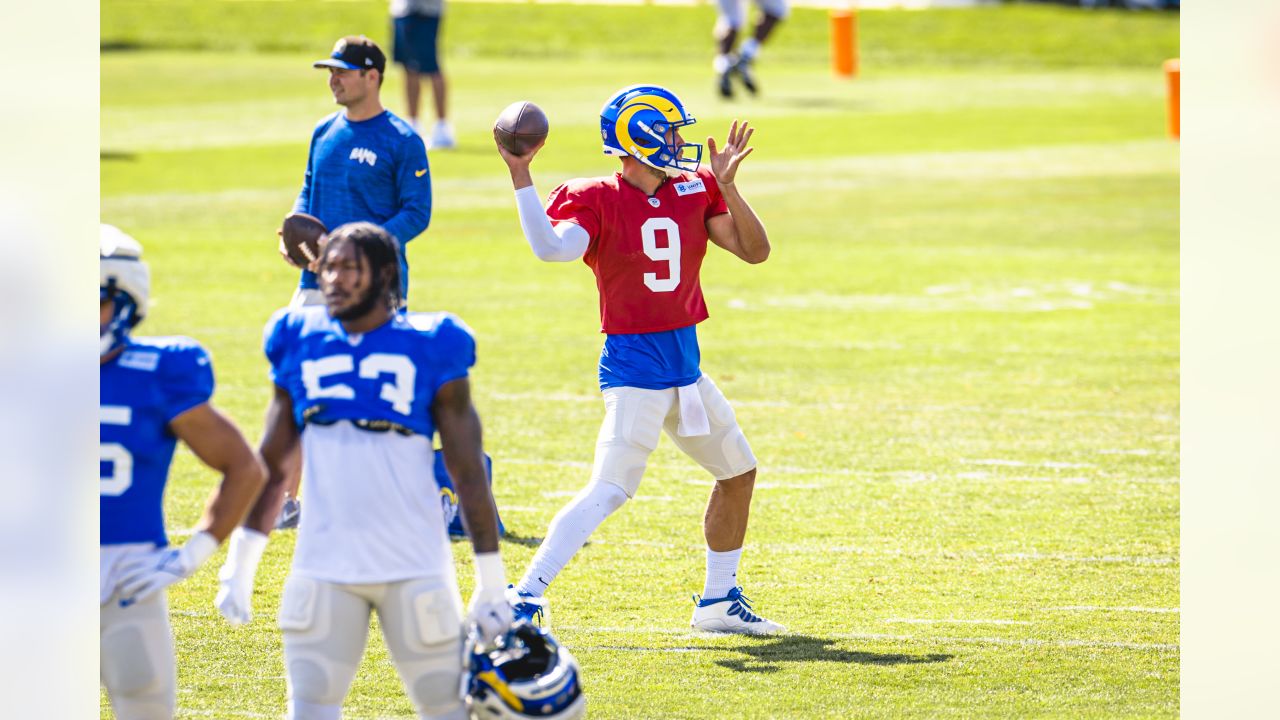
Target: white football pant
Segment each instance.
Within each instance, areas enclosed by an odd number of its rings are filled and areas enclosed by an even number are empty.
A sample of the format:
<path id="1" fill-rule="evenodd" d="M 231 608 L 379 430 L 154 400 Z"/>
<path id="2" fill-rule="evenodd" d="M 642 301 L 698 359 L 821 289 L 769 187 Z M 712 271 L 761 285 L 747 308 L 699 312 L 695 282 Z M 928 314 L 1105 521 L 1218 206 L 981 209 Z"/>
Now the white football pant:
<path id="1" fill-rule="evenodd" d="M 340 717 L 342 705 L 364 653 L 371 611 L 377 612 L 388 650 L 420 718 L 465 720 L 467 714 L 460 695 L 463 615 L 460 594 L 452 578 L 427 578 L 380 584 L 336 584 L 291 574 L 284 587 L 278 623 L 283 631 L 285 661 L 289 690 L 288 717 L 294 720 L 334 720 Z"/>
<path id="2" fill-rule="evenodd" d="M 176 705 L 176 677 L 174 644 L 167 609 L 166 593 L 161 590 L 127 607 L 120 607 L 118 594 L 112 594 L 100 607 L 100 678 L 107 692 L 117 720 L 168 720 L 174 717 Z"/>

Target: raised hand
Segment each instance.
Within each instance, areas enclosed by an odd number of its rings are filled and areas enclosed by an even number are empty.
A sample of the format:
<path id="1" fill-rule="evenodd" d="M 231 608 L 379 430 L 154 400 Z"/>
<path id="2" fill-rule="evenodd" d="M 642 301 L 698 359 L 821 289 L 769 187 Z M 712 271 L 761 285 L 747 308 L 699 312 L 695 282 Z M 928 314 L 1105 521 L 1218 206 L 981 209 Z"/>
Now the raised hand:
<path id="1" fill-rule="evenodd" d="M 546 142 L 546 138 L 541 139 L 525 153 L 521 155 L 517 155 L 506 148 L 499 139 L 498 130 L 495 126 L 493 130 L 495 144 L 500 155 L 509 166 L 522 166 L 527 167 L 531 162 L 533 158 Z"/>
<path id="2" fill-rule="evenodd" d="M 755 149 L 746 146 L 755 130 L 746 121 L 740 122 L 735 120 L 729 132 L 724 147 L 719 150 L 713 137 L 707 137 L 707 144 L 712 172 L 721 186 L 730 185 L 734 182 L 739 163 Z"/>

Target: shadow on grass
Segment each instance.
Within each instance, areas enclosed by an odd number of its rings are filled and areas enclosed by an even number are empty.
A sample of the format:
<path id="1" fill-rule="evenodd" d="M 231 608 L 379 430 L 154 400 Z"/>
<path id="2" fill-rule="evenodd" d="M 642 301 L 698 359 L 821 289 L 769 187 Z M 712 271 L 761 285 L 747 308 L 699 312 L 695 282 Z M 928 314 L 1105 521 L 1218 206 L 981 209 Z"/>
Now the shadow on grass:
<path id="1" fill-rule="evenodd" d="M 511 543 L 528 547 L 537 547 L 541 545 L 543 538 L 536 536 L 523 536 L 513 531 L 509 531 L 500 537 L 500 542 L 507 543 Z M 470 543 L 469 539 L 465 536 L 451 535 L 450 540 L 454 543 Z"/>
<path id="2" fill-rule="evenodd" d="M 136 154 L 128 152 L 102 150 L 100 153 L 100 161 L 124 161 L 131 162 L 136 159 Z"/>
<path id="3" fill-rule="evenodd" d="M 537 547 L 541 545 L 543 538 L 536 536 L 523 536 L 513 531 L 508 531 L 501 539 L 502 542 L 508 542 L 528 547 Z"/>
<path id="4" fill-rule="evenodd" d="M 943 662 L 952 659 L 953 655 L 943 654 L 912 655 L 899 653 L 879 653 L 844 650 L 833 646 L 837 641 L 802 635 L 788 635 L 777 637 L 772 637 L 759 644 L 746 644 L 731 650 L 748 655 L 748 659 L 715 660 L 716 665 L 740 672 L 754 672 L 771 673 L 780 670 L 779 663 L 790 662 L 818 662 L 851 663 L 881 666 Z"/>
<path id="5" fill-rule="evenodd" d="M 744 644 L 733 647 L 722 647 L 703 645 L 689 645 L 677 647 L 603 646 L 594 649 L 621 651 L 662 653 L 667 652 L 722 653 L 741 653 L 748 657 L 716 660 L 715 665 L 739 672 L 774 673 L 782 669 L 781 663 L 833 662 L 831 663 L 885 666 L 947 662 L 955 656 L 947 654 L 912 655 L 900 653 L 879 653 L 844 650 L 833 646 L 837 641 L 802 635 L 785 635 L 760 638 L 739 635 Z"/>

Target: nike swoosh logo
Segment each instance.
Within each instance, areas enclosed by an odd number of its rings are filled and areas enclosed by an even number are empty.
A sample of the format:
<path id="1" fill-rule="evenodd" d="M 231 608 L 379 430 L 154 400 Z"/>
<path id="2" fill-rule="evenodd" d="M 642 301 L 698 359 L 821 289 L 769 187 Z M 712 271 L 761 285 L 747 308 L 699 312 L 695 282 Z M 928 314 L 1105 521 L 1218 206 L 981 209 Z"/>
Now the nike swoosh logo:
<path id="1" fill-rule="evenodd" d="M 415 177 L 419 177 L 419 178 L 425 175 L 427 171 L 428 170 L 424 168 L 424 169 L 417 171 L 415 171 Z"/>

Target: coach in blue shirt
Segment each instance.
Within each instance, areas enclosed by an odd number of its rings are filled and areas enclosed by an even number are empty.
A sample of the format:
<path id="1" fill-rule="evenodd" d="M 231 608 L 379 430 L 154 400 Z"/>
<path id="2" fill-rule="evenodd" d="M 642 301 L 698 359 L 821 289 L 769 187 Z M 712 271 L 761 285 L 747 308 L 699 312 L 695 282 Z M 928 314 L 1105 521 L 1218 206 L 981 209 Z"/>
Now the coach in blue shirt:
<path id="1" fill-rule="evenodd" d="M 379 95 L 387 59 L 376 43 L 363 36 L 348 36 L 337 41 L 329 58 L 314 62 L 315 67 L 329 69 L 329 86 L 336 103 L 345 108 L 322 119 L 313 131 L 304 182 L 292 211 L 308 213 L 320 219 L 331 230 L 348 222 L 367 221 L 384 227 L 398 242 L 402 298 L 407 298 L 408 274 L 405 245 L 427 229 L 431 213 L 431 182 L 424 142 L 408 123 L 383 108 Z M 323 304 L 315 274 L 304 268 L 293 304 Z"/>
<path id="2" fill-rule="evenodd" d="M 313 132 L 303 185 L 292 210 L 316 216 L 331 231 L 349 222 L 366 221 L 382 226 L 397 241 L 401 299 L 408 298 L 408 268 L 404 246 L 428 228 L 431 212 L 431 182 L 424 142 L 410 125 L 384 108 L 379 97 L 387 57 L 374 42 L 363 36 L 347 36 L 337 41 L 329 58 L 314 62 L 315 67 L 329 70 L 329 88 L 341 110 L 321 119 Z M 278 528 L 296 527 L 300 517 L 300 503 L 296 497 L 301 475 L 295 471 L 287 481 Z M 305 267 L 290 306 L 325 304 L 315 274 Z"/>

